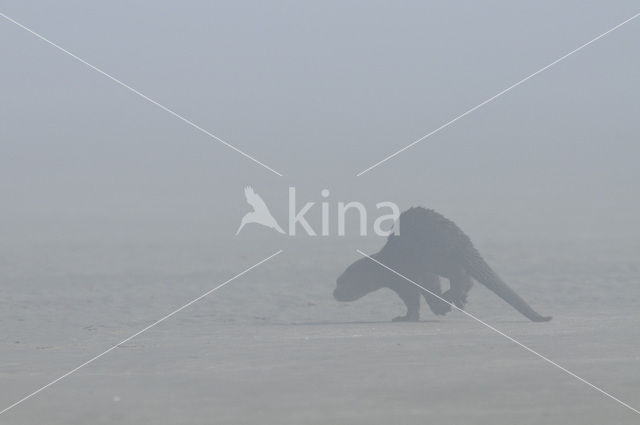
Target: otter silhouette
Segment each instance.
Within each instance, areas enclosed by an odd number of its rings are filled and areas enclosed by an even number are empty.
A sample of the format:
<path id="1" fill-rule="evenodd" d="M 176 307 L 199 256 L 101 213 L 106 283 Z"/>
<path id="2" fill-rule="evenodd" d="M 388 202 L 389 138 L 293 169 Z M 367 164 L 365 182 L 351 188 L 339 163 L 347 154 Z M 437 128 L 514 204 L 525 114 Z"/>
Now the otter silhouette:
<path id="1" fill-rule="evenodd" d="M 368 258 L 359 259 L 348 267 L 337 280 L 337 285 L 333 295 L 337 301 L 353 301 L 373 291 L 385 287 L 394 290 L 407 306 L 407 315 L 394 318 L 393 321 L 419 321 L 420 295 L 424 297 L 432 312 L 438 315 L 444 315 L 451 310 L 451 303 L 462 309 L 467 301 L 467 295 L 472 285 L 472 278 L 484 285 L 533 322 L 542 322 L 551 320 L 551 316 L 542 316 L 535 311 L 497 275 L 483 259 L 470 240 L 454 223 L 435 211 L 419 207 L 414 207 L 402 213 L 399 219 L 399 235 L 391 234 L 383 248 L 371 257 L 417 283 L 427 290 L 422 290 Z M 440 275 L 450 281 L 450 289 L 441 293 Z M 436 294 L 445 300 L 440 299 L 432 294 Z"/>

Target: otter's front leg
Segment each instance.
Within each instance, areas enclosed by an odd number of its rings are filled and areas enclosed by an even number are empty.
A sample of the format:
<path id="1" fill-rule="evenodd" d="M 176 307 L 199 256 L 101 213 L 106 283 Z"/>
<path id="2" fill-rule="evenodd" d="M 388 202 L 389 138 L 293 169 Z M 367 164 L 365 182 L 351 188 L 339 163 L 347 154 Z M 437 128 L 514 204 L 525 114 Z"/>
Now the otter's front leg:
<path id="1" fill-rule="evenodd" d="M 391 287 L 391 289 L 395 291 L 405 304 L 407 309 L 407 312 L 405 316 L 399 316 L 392 319 L 393 322 L 406 321 L 419 321 L 420 297 L 420 293 L 417 287 L 412 286 L 406 282 L 400 282 L 400 287 Z"/>

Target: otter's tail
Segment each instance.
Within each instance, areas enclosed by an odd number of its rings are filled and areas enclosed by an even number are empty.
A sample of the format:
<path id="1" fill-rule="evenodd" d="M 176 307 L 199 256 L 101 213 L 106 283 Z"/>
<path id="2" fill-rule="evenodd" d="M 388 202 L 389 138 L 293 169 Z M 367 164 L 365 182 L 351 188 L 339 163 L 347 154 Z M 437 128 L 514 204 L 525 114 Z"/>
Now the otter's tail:
<path id="1" fill-rule="evenodd" d="M 543 322 L 551 320 L 552 316 L 543 316 L 533 310 L 531 306 L 506 284 L 501 279 L 484 260 L 475 248 L 470 248 L 466 254 L 464 259 L 467 272 L 476 280 L 485 286 L 504 300 L 530 320 L 536 322 Z"/>

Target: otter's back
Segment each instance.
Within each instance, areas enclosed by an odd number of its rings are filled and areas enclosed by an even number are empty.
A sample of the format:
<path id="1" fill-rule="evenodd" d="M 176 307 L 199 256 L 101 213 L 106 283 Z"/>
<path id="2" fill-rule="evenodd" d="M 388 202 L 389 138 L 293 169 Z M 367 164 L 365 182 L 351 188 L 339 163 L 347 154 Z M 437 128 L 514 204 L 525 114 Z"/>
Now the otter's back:
<path id="1" fill-rule="evenodd" d="M 415 257 L 435 266 L 448 263 L 462 261 L 465 252 L 472 247 L 471 241 L 458 227 L 455 223 L 435 211 L 419 207 L 413 207 L 401 214 L 399 219 L 400 223 L 400 235 L 395 238 L 394 245 L 408 256 Z"/>

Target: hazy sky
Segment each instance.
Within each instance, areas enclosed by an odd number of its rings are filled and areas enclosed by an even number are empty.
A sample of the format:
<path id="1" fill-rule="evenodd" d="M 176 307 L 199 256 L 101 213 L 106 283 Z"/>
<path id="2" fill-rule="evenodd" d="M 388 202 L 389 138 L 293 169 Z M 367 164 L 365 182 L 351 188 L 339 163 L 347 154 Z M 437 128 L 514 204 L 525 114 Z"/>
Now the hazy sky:
<path id="1" fill-rule="evenodd" d="M 320 201 L 320 189 L 331 189 L 331 200 L 396 201 L 404 208 L 421 204 L 442 212 L 480 236 L 498 234 L 513 237 L 556 235 L 563 238 L 639 236 L 640 79 L 640 20 L 627 25 L 362 177 L 355 174 L 638 12 L 637 2 L 508 2 L 273 2 L 92 2 L 76 1 L 39 3 L 2 0 L 1 11 L 280 171 L 285 177 L 277 177 L 5 20 L 0 19 L 0 94 L 0 221 L 18 236 L 55 229 L 94 229 L 123 222 L 151 233 L 188 227 L 231 237 L 246 209 L 241 188 L 250 183 L 268 202 L 277 217 L 286 222 L 287 186 L 296 185 L 301 200 Z"/>

